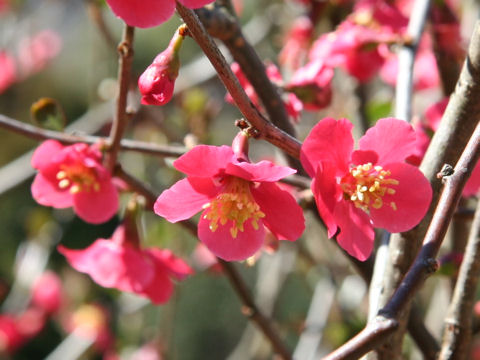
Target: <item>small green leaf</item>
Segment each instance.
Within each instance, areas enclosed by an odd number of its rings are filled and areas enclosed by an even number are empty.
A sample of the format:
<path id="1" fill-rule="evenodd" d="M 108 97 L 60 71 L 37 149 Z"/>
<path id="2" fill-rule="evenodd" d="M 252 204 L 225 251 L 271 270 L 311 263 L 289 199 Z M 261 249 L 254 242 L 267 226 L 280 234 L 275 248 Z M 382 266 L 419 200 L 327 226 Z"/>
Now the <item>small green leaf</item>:
<path id="1" fill-rule="evenodd" d="M 42 128 L 50 130 L 61 131 L 64 129 L 66 121 L 64 112 L 60 104 L 57 100 L 50 98 L 41 98 L 31 105 L 31 111 L 32 121 L 38 126 Z"/>

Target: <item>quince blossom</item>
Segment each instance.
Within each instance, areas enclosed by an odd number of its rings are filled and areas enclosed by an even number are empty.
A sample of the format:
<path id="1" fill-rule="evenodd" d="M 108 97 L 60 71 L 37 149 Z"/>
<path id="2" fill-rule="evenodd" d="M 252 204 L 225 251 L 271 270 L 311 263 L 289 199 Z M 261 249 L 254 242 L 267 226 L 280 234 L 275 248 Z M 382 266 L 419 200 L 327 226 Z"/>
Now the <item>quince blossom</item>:
<path id="1" fill-rule="evenodd" d="M 122 291 L 131 292 L 150 299 L 153 303 L 158 304 L 167 302 L 173 293 L 173 285 L 172 278 L 179 280 L 183 279 L 192 272 L 191 268 L 181 259 L 172 254 L 171 250 L 162 250 L 155 248 L 140 249 L 134 242 L 129 240 L 125 226 L 121 225 L 116 230 L 110 239 L 99 239 L 84 250 L 71 250 L 62 246 L 58 247 L 59 252 L 65 256 L 72 267 L 81 272 L 86 273 L 98 284 L 104 287 L 117 289 Z"/>
<path id="2" fill-rule="evenodd" d="M 173 95 L 175 81 L 178 75 L 180 63 L 178 54 L 185 35 L 186 28 L 185 24 L 176 31 L 167 48 L 155 57 L 153 61 L 141 75 L 138 80 L 138 86 L 142 96 L 141 103 L 148 105 L 163 105 L 169 102 Z"/>
<path id="3" fill-rule="evenodd" d="M 162 193 L 155 203 L 154 210 L 156 214 L 166 218 L 170 223 L 188 219 L 203 209 L 198 226 L 198 237 L 215 255 L 228 261 L 245 260 L 257 252 L 265 242 L 265 226 L 279 239 L 295 241 L 302 233 L 305 227 L 303 213 L 292 195 L 273 183 L 296 172 L 293 168 L 275 165 L 269 161 L 262 161 L 251 164 L 246 153 L 247 136 L 241 131 L 235 139 L 232 146 L 215 146 L 201 145 L 194 148 L 174 162 L 174 168 L 189 175 L 186 179 L 181 180 Z"/>
<path id="4" fill-rule="evenodd" d="M 33 197 L 39 204 L 59 208 L 73 207 L 76 214 L 85 221 L 91 223 L 101 223 L 110 219 L 116 212 L 118 208 L 118 193 L 110 174 L 101 164 L 101 153 L 95 145 L 91 146 L 82 143 L 78 143 L 70 146 L 64 146 L 56 140 L 47 140 L 36 149 L 31 160 L 32 166 L 39 171 L 34 179 L 31 189 Z"/>
<path id="5" fill-rule="evenodd" d="M 147 28 L 157 26 L 171 18 L 175 10 L 175 0 L 142 0 L 141 2 L 133 0 L 107 0 L 108 4 L 117 17 L 118 17 L 125 21 L 128 25 L 143 28 Z M 178 0 L 180 3 L 189 8 L 199 8 L 214 1 L 212 0 Z"/>
<path id="6" fill-rule="evenodd" d="M 379 227 L 391 232 L 401 232 L 409 230 L 419 223 L 429 207 L 432 195 L 431 186 L 419 169 L 412 165 L 405 163 L 405 159 L 415 151 L 416 137 L 414 130 L 408 123 L 392 118 L 380 119 L 359 141 L 359 150 L 352 151 L 354 142 L 351 132 L 353 125 L 346 119 L 336 120 L 332 118 L 325 118 L 316 125 L 304 141 L 301 152 L 301 160 L 305 169 L 313 179 L 312 188 L 319 212 L 327 227 L 329 237 L 333 237 L 340 228 L 337 238 L 338 244 L 351 255 L 362 261 L 368 258 L 373 249 L 374 235 L 373 227 Z"/>

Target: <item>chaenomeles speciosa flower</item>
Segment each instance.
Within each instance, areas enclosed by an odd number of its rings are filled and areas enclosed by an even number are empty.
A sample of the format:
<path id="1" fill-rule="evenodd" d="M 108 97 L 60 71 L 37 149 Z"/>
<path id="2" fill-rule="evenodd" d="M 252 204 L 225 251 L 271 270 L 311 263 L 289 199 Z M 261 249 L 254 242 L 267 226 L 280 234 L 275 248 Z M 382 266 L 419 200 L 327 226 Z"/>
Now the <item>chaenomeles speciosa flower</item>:
<path id="1" fill-rule="evenodd" d="M 318 210 L 328 229 L 328 236 L 333 237 L 336 233 L 338 244 L 351 255 L 362 261 L 367 259 L 372 252 L 374 240 L 374 227 L 383 228 L 392 233 L 407 231 L 419 223 L 428 209 L 432 196 L 431 185 L 418 168 L 404 161 L 415 151 L 416 135 L 411 125 L 406 122 L 392 118 L 380 119 L 359 141 L 359 150 L 353 150 L 354 141 L 351 132 L 353 125 L 346 119 L 325 118 L 316 125 L 304 141 L 301 152 L 301 160 L 305 169 L 312 178 L 312 190 L 317 204 Z"/>
<path id="2" fill-rule="evenodd" d="M 107 288 L 115 288 L 119 290 L 133 293 L 150 299 L 154 304 L 161 304 L 167 302 L 173 293 L 174 286 L 172 279 L 181 280 L 194 271 L 181 259 L 177 257 L 168 249 L 149 248 L 141 249 L 138 244 L 137 239 L 131 239 L 125 225 L 120 225 L 110 239 L 98 239 L 84 250 L 72 250 L 60 245 L 58 249 L 67 259 L 71 266 L 80 272 L 86 273 L 98 284 Z"/>
<path id="3" fill-rule="evenodd" d="M 55 140 L 47 140 L 36 149 L 31 160 L 32 165 L 38 172 L 32 184 L 31 189 L 33 197 L 39 204 L 56 208 L 65 208 L 72 207 L 77 215 L 86 222 L 98 224 L 108 220 L 118 211 L 118 192 L 112 180 L 111 173 L 101 164 L 102 156 L 97 145 L 89 145 L 82 143 L 66 146 Z"/>
<path id="4" fill-rule="evenodd" d="M 174 162 L 174 167 L 188 176 L 179 181 L 160 195 L 154 206 L 154 212 L 172 222 L 185 220 L 202 211 L 198 227 L 198 237 L 215 255 L 227 261 L 244 260 L 256 253 L 264 243 L 267 228 L 280 240 L 296 240 L 304 230 L 304 219 L 302 210 L 292 195 L 287 191 L 281 189 L 275 182 L 297 171 L 288 167 L 274 165 L 271 161 L 250 162 L 247 153 L 248 137 L 241 131 L 234 140 L 232 146 L 215 146 L 201 145 L 194 148 Z"/>

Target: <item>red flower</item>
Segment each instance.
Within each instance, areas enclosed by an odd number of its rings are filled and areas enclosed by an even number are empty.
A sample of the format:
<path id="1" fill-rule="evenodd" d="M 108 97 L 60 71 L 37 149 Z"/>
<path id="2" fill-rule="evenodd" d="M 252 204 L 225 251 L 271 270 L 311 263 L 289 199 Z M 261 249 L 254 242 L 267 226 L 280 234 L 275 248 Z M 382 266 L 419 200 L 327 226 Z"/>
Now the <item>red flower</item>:
<path id="1" fill-rule="evenodd" d="M 8 53 L 6 51 L 0 50 L 0 67 L 2 70 L 0 73 L 0 93 L 4 92 L 7 88 L 11 86 L 17 79 L 17 71 L 15 61 L 13 57 Z"/>
<path id="2" fill-rule="evenodd" d="M 64 146 L 56 140 L 47 140 L 36 149 L 32 158 L 32 166 L 39 170 L 33 182 L 31 189 L 34 199 L 41 205 L 59 208 L 65 208 L 73 206 L 75 213 L 86 222 L 95 223 L 105 222 L 115 214 L 118 208 L 118 193 L 112 181 L 111 174 L 101 165 L 101 155 L 96 146 L 88 146 L 87 144 L 79 143 L 69 146 Z"/>
<path id="3" fill-rule="evenodd" d="M 198 237 L 215 255 L 229 261 L 236 260 L 243 260 L 253 255 L 263 244 L 265 237 L 265 225 L 278 239 L 289 240 L 296 240 L 304 230 L 304 220 L 302 211 L 291 194 L 279 188 L 274 182 L 296 172 L 291 168 L 275 165 L 269 161 L 261 161 L 254 164 L 249 162 L 242 145 L 237 145 L 247 140 L 242 131 L 234 141 L 233 148 L 226 146 L 213 146 L 201 145 L 194 148 L 174 162 L 175 168 L 187 174 L 187 178 L 179 181 L 159 196 L 154 207 L 154 212 L 172 222 L 184 220 L 203 210 L 198 226 Z"/>
<path id="4" fill-rule="evenodd" d="M 142 28 L 146 28 L 156 26 L 168 20 L 173 14 L 175 10 L 175 0 L 143 0 L 140 2 L 133 0 L 107 0 L 107 2 L 115 14 L 129 25 Z M 189 8 L 199 8 L 209 3 L 213 2 L 213 0 L 179 0 L 180 3 Z"/>
<path id="5" fill-rule="evenodd" d="M 362 261 L 368 258 L 373 248 L 374 234 L 373 227 L 380 227 L 392 232 L 402 232 L 413 228 L 423 218 L 430 204 L 432 192 L 429 182 L 419 170 L 412 165 L 405 163 L 405 159 L 415 151 L 415 132 L 408 123 L 393 118 L 381 119 L 359 141 L 359 150 L 353 151 L 352 123 L 345 119 L 337 120 L 330 118 L 324 118 L 314 127 L 302 146 L 301 159 L 303 166 L 313 179 L 312 188 L 320 214 L 328 229 L 328 236 L 332 238 L 340 228 L 337 241 L 348 253 Z"/>
<path id="6" fill-rule="evenodd" d="M 173 293 L 173 285 L 172 278 L 181 280 L 193 271 L 183 260 L 173 255 L 170 250 L 162 250 L 154 248 L 140 249 L 127 239 L 126 235 L 125 226 L 119 226 L 110 239 L 99 239 L 87 248 L 83 250 L 71 250 L 62 246 L 58 247 L 59 252 L 65 256 L 72 267 L 81 272 L 86 273 L 97 283 L 103 287 L 114 288 L 128 292 L 132 292 L 144 297 L 148 297 L 154 304 L 166 303 Z"/>
<path id="7" fill-rule="evenodd" d="M 31 303 L 36 307 L 43 310 L 47 313 L 51 314 L 59 310 L 62 304 L 63 299 L 62 290 L 62 284 L 60 278 L 52 271 L 46 271 L 37 279 L 35 281 L 32 288 L 32 294 Z"/>
<path id="8" fill-rule="evenodd" d="M 138 86 L 142 96 L 141 103 L 148 105 L 163 105 L 169 102 L 173 95 L 175 81 L 178 75 L 180 64 L 178 53 L 184 38 L 184 28 L 180 27 L 175 33 L 166 50 L 157 55 L 152 64 L 151 63 L 138 79 Z"/>

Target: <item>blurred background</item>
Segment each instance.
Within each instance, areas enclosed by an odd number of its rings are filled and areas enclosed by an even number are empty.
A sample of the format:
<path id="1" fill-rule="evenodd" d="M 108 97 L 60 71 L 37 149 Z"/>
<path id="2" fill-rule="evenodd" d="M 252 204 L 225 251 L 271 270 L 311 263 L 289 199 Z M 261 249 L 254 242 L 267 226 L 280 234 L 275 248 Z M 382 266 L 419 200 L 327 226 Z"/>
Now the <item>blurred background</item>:
<path id="1" fill-rule="evenodd" d="M 80 220 L 70 209 L 57 210 L 37 205 L 29 193 L 34 170 L 30 166 L 31 151 L 40 143 L 0 128 L 0 312 L 0 351 L 2 359 L 147 359 L 270 359 L 272 354 L 268 344 L 241 313 L 241 304 L 225 277 L 197 247 L 198 241 L 180 226 L 168 222 L 148 211 L 142 214 L 143 245 L 168 248 L 188 261 L 197 272 L 177 285 L 174 295 L 166 305 L 155 306 L 143 298 L 98 286 L 86 275 L 74 271 L 56 249 L 57 244 L 81 250 L 99 238 L 109 238 L 120 221 L 117 217 L 102 225 L 91 225 Z M 0 0 L 0 113 L 23 122 L 36 124 L 30 107 L 42 98 L 53 98 L 63 111 L 67 133 L 108 136 L 114 105 L 118 59 L 116 49 L 122 30 L 122 23 L 101 0 Z M 334 244 L 329 241 L 314 215 L 307 212 L 307 232 L 295 243 L 280 242 L 279 246 L 238 267 L 264 312 L 272 317 L 287 346 L 301 354 L 303 344 L 314 341 L 319 356 L 337 347 L 364 327 L 366 320 L 366 286 Z M 176 16 L 157 28 L 135 30 L 133 75 L 129 103 L 132 116 L 126 134 L 128 138 L 160 144 L 191 145 L 197 143 L 230 144 L 237 131 L 233 122 L 241 116 L 235 107 L 224 101 L 225 91 L 210 65 L 192 39 L 187 39 L 181 51 L 182 65 L 173 101 L 164 107 L 140 106 L 136 80 L 157 54 L 165 48 L 181 20 Z M 254 45 L 262 59 L 276 62 L 289 26 L 305 9 L 301 1 L 246 0 L 235 2 L 247 37 Z M 358 83 L 345 73 L 336 72 L 332 103 L 328 108 L 314 113 L 303 113 L 298 127 L 299 137 L 304 138 L 313 124 L 324 116 L 343 117 L 359 121 Z M 121 154 L 120 161 L 125 169 L 150 185 L 158 194 L 183 176 L 171 167 L 172 159 L 129 152 Z M 374 81 L 369 85 L 366 113 L 369 123 L 392 114 L 393 88 Z M 330 1 L 333 11 L 318 26 L 317 33 L 327 32 L 350 12 L 349 1 Z M 263 141 L 251 145 L 253 160 L 268 158 L 285 162 L 278 150 Z M 415 101 L 416 111 L 421 114 L 425 107 L 441 97 L 440 89 L 425 90 Z M 468 39 L 473 20 L 467 16 L 461 23 Z M 120 214 L 129 199 L 125 196 Z M 288 69 L 282 69 L 284 76 L 289 77 Z M 61 122 L 49 126 L 64 126 Z"/>

